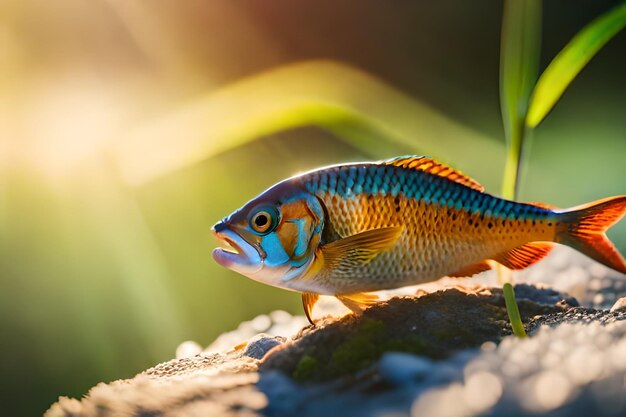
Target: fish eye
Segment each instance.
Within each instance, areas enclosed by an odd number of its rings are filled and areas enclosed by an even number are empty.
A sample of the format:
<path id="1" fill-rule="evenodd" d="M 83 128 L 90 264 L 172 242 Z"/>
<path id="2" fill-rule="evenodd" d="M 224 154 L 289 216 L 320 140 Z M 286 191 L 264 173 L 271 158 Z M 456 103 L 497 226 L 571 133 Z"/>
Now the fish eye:
<path id="1" fill-rule="evenodd" d="M 277 214 L 273 211 L 266 209 L 262 209 L 257 212 L 250 217 L 250 227 L 256 232 L 260 234 L 264 234 L 268 233 L 276 226 L 277 222 Z"/>

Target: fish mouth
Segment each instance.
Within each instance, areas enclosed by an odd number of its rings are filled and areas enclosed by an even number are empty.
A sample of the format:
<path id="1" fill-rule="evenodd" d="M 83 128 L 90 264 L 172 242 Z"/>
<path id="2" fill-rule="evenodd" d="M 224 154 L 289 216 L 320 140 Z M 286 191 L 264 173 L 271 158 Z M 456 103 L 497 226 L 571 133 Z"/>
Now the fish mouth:
<path id="1" fill-rule="evenodd" d="M 236 254 L 240 254 L 241 250 L 240 246 L 234 240 L 227 236 L 222 233 L 216 235 L 220 242 L 221 247 L 215 248 L 228 253 Z"/>
<path id="2" fill-rule="evenodd" d="M 237 233 L 229 228 L 221 227 L 218 229 L 214 226 L 213 231 L 220 242 L 221 247 L 215 248 L 212 252 L 213 259 L 220 265 L 227 268 L 246 275 L 256 273 L 262 268 L 263 264 L 262 258 L 256 248 L 250 244 Z"/>

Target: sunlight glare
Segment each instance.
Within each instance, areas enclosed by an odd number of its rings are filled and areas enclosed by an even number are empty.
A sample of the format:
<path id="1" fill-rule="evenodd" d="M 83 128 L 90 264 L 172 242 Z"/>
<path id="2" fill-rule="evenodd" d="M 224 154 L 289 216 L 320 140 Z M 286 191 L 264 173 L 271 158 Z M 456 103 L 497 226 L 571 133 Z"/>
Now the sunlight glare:
<path id="1" fill-rule="evenodd" d="M 26 99 L 23 108 L 29 110 L 28 120 L 23 120 L 23 128 L 27 139 L 18 148 L 26 161 L 33 164 L 45 175 L 63 176 L 74 172 L 77 166 L 101 152 L 108 139 L 112 138 L 119 124 L 120 114 L 119 105 L 109 91 L 91 80 L 74 76 L 54 82 L 47 82 Z"/>

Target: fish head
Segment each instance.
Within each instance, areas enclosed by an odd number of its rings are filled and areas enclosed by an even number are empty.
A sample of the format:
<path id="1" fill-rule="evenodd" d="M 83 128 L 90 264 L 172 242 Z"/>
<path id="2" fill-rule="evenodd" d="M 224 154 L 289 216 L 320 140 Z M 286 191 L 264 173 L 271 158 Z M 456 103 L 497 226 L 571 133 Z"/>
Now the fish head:
<path id="1" fill-rule="evenodd" d="M 229 247 L 213 249 L 212 256 L 218 264 L 260 282 L 280 287 L 288 287 L 287 281 L 302 275 L 314 260 L 316 250 L 319 244 L 324 223 L 324 212 L 322 204 L 316 196 L 290 183 L 280 183 L 252 200 L 213 226 L 213 231 L 217 238 Z"/>

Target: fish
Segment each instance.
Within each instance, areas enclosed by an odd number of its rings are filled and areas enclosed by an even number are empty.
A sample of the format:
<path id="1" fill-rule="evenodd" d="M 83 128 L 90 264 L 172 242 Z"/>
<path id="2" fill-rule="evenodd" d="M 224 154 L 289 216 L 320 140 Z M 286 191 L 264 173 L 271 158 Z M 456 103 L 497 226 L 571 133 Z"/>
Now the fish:
<path id="1" fill-rule="evenodd" d="M 486 193 L 483 186 L 465 174 L 429 157 L 408 155 L 381 161 L 334 165 L 310 171 L 284 180 L 271 187 L 213 226 L 212 231 L 224 247 L 214 249 L 211 256 L 218 264 L 259 282 L 284 289 L 301 292 L 305 314 L 312 324 L 311 312 L 320 295 L 334 296 L 356 314 L 379 301 L 373 292 L 429 282 L 445 277 L 468 277 L 501 265 L 514 270 L 521 270 L 541 260 L 557 244 L 567 245 L 610 268 L 626 274 L 626 261 L 605 234 L 606 230 L 621 219 L 626 211 L 626 195 L 612 197 L 565 209 L 542 203 L 511 201 Z"/>

